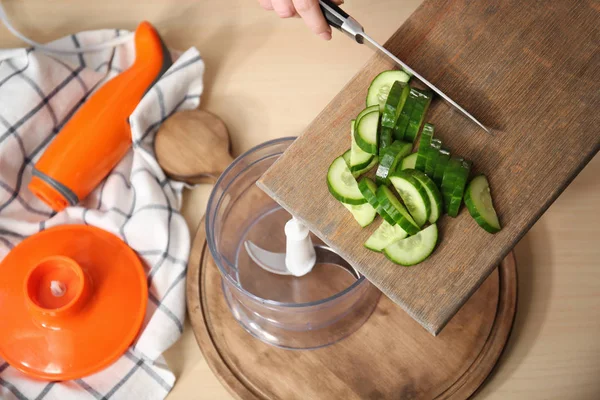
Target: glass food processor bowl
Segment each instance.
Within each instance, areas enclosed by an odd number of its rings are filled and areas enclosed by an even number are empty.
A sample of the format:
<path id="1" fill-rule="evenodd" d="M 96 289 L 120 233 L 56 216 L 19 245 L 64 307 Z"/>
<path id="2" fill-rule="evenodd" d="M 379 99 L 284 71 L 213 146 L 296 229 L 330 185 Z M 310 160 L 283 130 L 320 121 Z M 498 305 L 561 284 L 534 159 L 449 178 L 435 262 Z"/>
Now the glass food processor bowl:
<path id="1" fill-rule="evenodd" d="M 229 307 L 234 317 L 250 334 L 267 343 L 278 347 L 292 349 L 314 349 L 334 343 L 356 331 L 370 316 L 377 304 L 380 296 L 379 290 L 345 262 L 334 263 L 329 259 L 318 260 L 311 272 L 301 277 L 274 274 L 265 270 L 253 261 L 247 252 L 244 242 L 249 241 L 269 252 L 285 253 L 286 245 L 284 225 L 292 216 L 261 190 L 255 183 L 296 138 L 283 138 L 261 144 L 237 158 L 219 178 L 210 196 L 206 216 L 206 231 L 209 248 L 222 277 L 222 288 Z M 311 233 L 314 245 L 328 249 L 318 238 Z M 307 202 L 310 196 L 307 192 Z"/>

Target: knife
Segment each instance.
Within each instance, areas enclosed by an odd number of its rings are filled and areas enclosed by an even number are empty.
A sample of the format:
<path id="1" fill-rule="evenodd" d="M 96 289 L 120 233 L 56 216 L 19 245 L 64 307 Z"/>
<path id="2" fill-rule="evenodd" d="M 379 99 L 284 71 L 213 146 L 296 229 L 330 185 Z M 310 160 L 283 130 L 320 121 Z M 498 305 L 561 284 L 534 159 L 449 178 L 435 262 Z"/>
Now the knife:
<path id="1" fill-rule="evenodd" d="M 319 0 L 321 9 L 329 25 L 338 29 L 346 34 L 360 44 L 366 43 L 387 56 L 404 70 L 408 74 L 415 77 L 436 93 L 444 100 L 457 110 L 468 119 L 476 124 L 486 132 L 491 135 L 491 131 L 487 128 L 473 116 L 439 89 L 378 43 L 372 38 L 364 32 L 364 29 L 361 24 L 335 4 L 329 0 Z"/>

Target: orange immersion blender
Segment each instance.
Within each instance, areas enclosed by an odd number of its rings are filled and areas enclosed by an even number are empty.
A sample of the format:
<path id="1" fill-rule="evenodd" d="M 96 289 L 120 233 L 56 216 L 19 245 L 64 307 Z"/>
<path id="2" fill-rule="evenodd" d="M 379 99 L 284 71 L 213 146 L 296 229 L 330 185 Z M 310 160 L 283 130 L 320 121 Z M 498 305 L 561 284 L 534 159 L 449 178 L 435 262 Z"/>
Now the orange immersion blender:
<path id="1" fill-rule="evenodd" d="M 61 211 L 68 206 L 74 206 L 86 197 L 109 173 L 126 154 L 131 145 L 131 134 L 128 119 L 144 95 L 168 68 L 172 63 L 169 53 L 155 29 L 147 22 L 142 22 L 135 31 L 136 60 L 132 66 L 102 86 L 75 114 L 49 146 L 35 166 L 29 188 L 35 195 L 56 211 Z"/>

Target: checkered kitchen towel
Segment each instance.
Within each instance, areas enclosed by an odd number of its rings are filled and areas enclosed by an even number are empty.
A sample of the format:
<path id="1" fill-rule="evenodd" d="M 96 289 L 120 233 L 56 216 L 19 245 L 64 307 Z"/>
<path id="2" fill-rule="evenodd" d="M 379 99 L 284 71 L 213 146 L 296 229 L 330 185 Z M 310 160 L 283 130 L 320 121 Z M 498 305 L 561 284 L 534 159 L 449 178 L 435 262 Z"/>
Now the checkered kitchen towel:
<path id="1" fill-rule="evenodd" d="M 147 270 L 149 289 L 148 308 L 141 335 L 127 353 L 111 366 L 91 376 L 72 381 L 52 383 L 38 381 L 27 377 L 0 359 L 0 399 L 164 399 L 173 385 L 175 379 L 161 356 L 182 334 L 185 309 L 185 275 L 190 243 L 189 230 L 179 211 L 183 184 L 167 179 L 156 161 L 153 151 L 154 136 L 161 122 L 178 110 L 195 108 L 199 103 L 203 87 L 204 64 L 197 50 L 192 48 L 183 53 L 173 53 L 174 64 L 144 97 L 130 118 L 133 147 L 105 181 L 81 204 L 56 214 L 28 191 L 27 185 L 32 176 L 32 168 L 52 139 L 81 105 L 97 88 L 133 63 L 135 56 L 133 40 L 124 45 L 99 52 L 68 56 L 52 56 L 28 49 L 0 50 L 0 259 L 24 238 L 42 230 L 61 224 L 82 223 L 97 226 L 119 236 L 143 258 Z M 126 31 L 102 30 L 79 33 L 56 41 L 53 45 L 65 49 L 94 45 L 124 34 Z"/>

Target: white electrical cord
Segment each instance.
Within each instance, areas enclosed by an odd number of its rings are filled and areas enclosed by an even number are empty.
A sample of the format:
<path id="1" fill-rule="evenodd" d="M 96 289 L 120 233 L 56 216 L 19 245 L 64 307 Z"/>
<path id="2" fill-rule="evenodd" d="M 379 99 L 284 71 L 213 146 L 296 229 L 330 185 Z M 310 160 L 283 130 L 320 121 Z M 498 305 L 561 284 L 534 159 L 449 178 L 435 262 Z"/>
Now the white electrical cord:
<path id="1" fill-rule="evenodd" d="M 59 54 L 76 54 L 101 51 L 104 50 L 121 45 L 129 41 L 133 38 L 134 34 L 130 33 L 110 40 L 101 44 L 69 50 L 59 49 L 38 43 L 28 38 L 13 27 L 4 9 L 0 0 L 0 19 L 12 34 L 35 48 L 35 49 L 43 52 Z"/>

